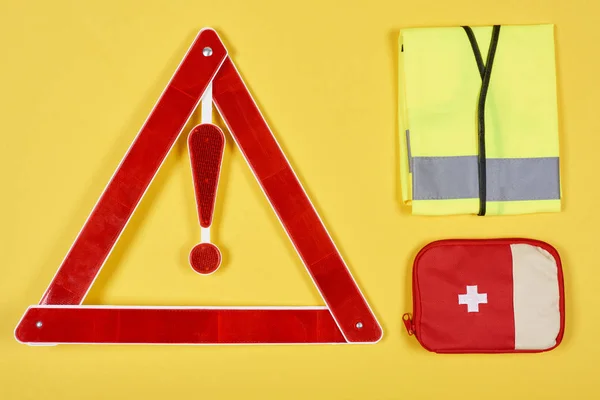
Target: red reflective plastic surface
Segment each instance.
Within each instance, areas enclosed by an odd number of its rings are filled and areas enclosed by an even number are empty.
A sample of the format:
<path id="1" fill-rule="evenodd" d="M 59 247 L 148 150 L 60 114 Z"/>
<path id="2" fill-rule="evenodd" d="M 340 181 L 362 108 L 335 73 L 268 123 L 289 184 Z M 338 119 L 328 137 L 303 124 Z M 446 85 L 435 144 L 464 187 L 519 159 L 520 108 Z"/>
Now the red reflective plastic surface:
<path id="1" fill-rule="evenodd" d="M 209 227 L 212 222 L 214 208 L 225 144 L 225 138 L 223 132 L 216 125 L 210 124 L 201 124 L 193 129 L 188 137 L 188 148 L 190 159 L 193 178 L 200 225 L 203 227 Z"/>
<path id="2" fill-rule="evenodd" d="M 327 309 L 243 309 L 143 308 L 116 308 L 85 306 L 75 308 L 39 307 L 34 306 L 28 309 L 16 332 L 17 339 L 25 343 L 121 343 L 201 344 L 268 343 L 341 343 L 346 342 Z"/>
<path id="3" fill-rule="evenodd" d="M 189 256 L 189 261 L 192 268 L 197 272 L 201 274 L 210 274 L 216 271 L 220 266 L 222 259 L 222 255 L 218 247 L 211 243 L 200 243 L 193 247 Z"/>
<path id="4" fill-rule="evenodd" d="M 38 306 L 30 307 L 14 333 L 20 341 L 30 343 L 307 343 L 376 342 L 382 337 L 382 330 L 297 178 L 215 32 L 204 29 L 197 38 L 106 188 Z M 213 98 L 224 120 L 325 301 L 327 308 L 260 309 L 104 307 L 79 306 L 127 222 L 211 80 L 213 84 Z M 202 54 L 205 47 L 213 49 L 209 58 Z"/>

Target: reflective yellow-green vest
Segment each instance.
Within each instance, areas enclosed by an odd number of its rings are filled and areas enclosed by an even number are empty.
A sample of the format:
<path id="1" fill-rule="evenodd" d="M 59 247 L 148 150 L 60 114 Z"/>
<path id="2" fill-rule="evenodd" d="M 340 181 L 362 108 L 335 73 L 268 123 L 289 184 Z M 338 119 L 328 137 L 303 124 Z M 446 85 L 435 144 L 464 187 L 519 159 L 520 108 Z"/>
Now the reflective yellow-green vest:
<path id="1" fill-rule="evenodd" d="M 482 200 L 481 196 L 478 125 L 478 107 L 483 75 L 466 28 L 460 27 L 414 28 L 401 30 L 399 44 L 399 80 L 400 174 L 403 202 L 412 207 L 413 214 L 426 215 L 477 214 Z M 554 38 L 553 25 L 500 26 L 484 109 L 485 133 L 485 193 L 486 215 L 500 215 L 561 211 L 561 197 Z M 471 31 L 485 63 L 492 38 L 492 27 L 473 27 Z"/>

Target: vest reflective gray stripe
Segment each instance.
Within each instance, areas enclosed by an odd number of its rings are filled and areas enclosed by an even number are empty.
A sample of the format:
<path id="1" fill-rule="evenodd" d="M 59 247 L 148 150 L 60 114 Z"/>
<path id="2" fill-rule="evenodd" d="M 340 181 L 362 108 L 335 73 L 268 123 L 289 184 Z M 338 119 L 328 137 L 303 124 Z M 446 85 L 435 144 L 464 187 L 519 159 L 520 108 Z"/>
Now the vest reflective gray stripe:
<path id="1" fill-rule="evenodd" d="M 519 158 L 487 159 L 487 201 L 495 201 L 540 200 L 559 199 L 560 195 L 559 161 L 558 157 L 549 157 L 545 158 Z M 449 157 L 412 157 L 413 200 L 450 199 L 457 199 L 478 198 L 478 169 L 477 156 L 453 156 Z"/>

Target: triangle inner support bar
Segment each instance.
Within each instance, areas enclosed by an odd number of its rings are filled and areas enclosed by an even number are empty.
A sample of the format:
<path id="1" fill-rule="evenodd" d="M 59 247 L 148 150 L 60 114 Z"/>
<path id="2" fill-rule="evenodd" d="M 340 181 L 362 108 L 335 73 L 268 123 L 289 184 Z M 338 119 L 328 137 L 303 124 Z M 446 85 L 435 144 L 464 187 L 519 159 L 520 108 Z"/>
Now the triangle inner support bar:
<path id="1" fill-rule="evenodd" d="M 15 331 L 17 340 L 31 344 L 82 343 L 214 344 L 257 343 L 375 343 L 381 339 L 382 330 L 339 252 L 229 56 L 222 42 L 214 30 L 205 29 L 200 32 L 112 177 L 38 305 L 29 307 Z M 129 220 L 210 83 L 213 91 L 213 100 L 225 123 L 325 302 L 326 307 L 154 307 L 82 306 L 82 302 Z"/>

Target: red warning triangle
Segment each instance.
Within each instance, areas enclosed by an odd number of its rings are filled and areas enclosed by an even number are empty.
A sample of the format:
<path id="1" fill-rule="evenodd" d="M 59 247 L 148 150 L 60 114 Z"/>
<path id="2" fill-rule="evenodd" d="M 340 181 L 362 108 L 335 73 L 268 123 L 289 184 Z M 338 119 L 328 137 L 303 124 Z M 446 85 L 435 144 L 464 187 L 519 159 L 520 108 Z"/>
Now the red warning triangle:
<path id="1" fill-rule="evenodd" d="M 382 330 L 321 220 L 230 58 L 222 42 L 213 29 L 203 29 L 193 43 L 126 154 L 88 218 L 38 305 L 28 308 L 15 330 L 16 340 L 29 344 L 86 343 L 141 344 L 344 343 L 375 343 L 381 339 Z M 205 307 L 86 306 L 81 304 L 99 272 L 164 160 L 210 85 L 216 107 L 317 287 L 326 305 L 314 307 Z"/>

